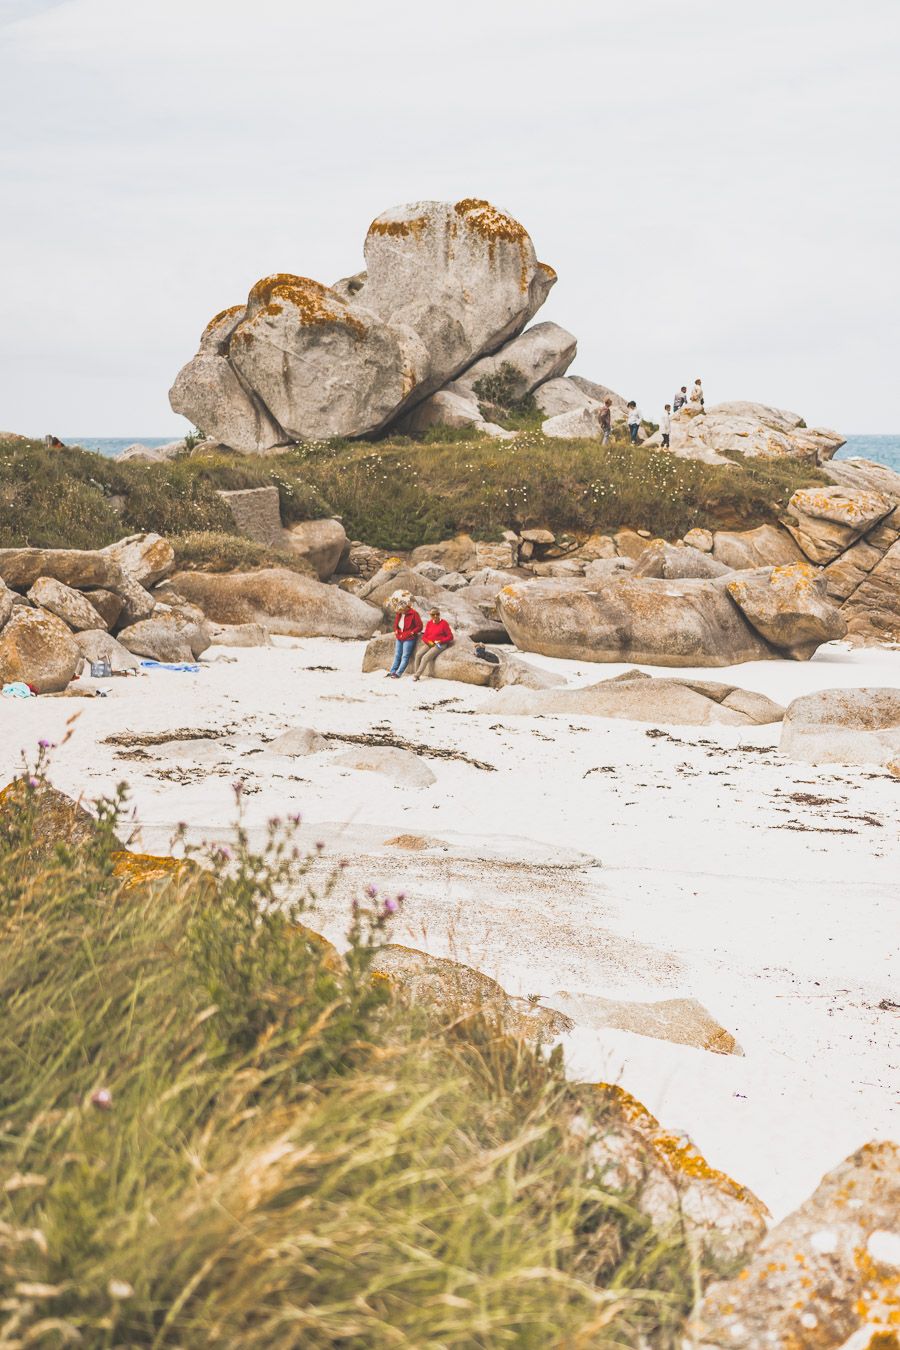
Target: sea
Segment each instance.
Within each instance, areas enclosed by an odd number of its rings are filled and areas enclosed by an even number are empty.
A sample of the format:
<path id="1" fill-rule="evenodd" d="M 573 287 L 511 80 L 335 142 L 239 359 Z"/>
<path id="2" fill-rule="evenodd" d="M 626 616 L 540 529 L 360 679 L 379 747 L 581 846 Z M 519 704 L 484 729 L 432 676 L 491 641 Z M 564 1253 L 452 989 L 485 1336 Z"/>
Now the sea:
<path id="1" fill-rule="evenodd" d="M 835 459 L 844 459 L 854 457 L 870 459 L 888 466 L 900 473 L 900 434 L 880 434 L 876 435 L 849 435 L 846 443 L 836 454 Z M 131 445 L 139 442 L 151 448 L 170 443 L 178 437 L 172 435 L 164 437 L 135 436 L 114 438 L 80 437 L 65 437 L 65 443 L 96 451 L 105 457 L 114 458 Z"/>

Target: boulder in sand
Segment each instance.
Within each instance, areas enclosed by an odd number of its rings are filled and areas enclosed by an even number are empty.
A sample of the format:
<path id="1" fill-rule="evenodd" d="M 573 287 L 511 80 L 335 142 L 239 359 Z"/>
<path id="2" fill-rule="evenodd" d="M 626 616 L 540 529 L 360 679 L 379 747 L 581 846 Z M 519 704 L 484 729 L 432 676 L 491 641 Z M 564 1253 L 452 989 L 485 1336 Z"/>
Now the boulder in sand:
<path id="1" fill-rule="evenodd" d="M 151 587 L 168 577 L 175 569 L 175 552 L 169 541 L 155 533 L 145 532 L 126 537 L 101 550 L 116 560 L 126 575 L 131 577 L 143 587 Z"/>
<path id="2" fill-rule="evenodd" d="M 609 999 L 595 995 L 560 991 L 552 995 L 553 1005 L 569 1015 L 577 1025 L 597 1030 L 609 1028 L 689 1046 L 718 1054 L 739 1055 L 744 1054 L 732 1034 L 720 1025 L 703 1005 L 693 998 L 674 998 L 648 1002 Z"/>
<path id="3" fill-rule="evenodd" d="M 457 389 L 476 394 L 475 385 L 484 378 L 498 374 L 503 366 L 512 366 L 516 373 L 515 397 L 523 397 L 547 381 L 563 375 L 576 356 L 577 342 L 575 336 L 553 322 L 540 322 L 528 328 L 492 354 L 481 358 L 456 378 L 454 384 Z"/>
<path id="4" fill-rule="evenodd" d="M 794 493 L 788 504 L 783 523 L 808 558 L 815 563 L 823 564 L 831 562 L 894 509 L 894 502 L 883 494 L 862 488 L 846 488 L 839 485 L 803 488 Z"/>
<path id="5" fill-rule="evenodd" d="M 476 655 L 476 641 L 464 634 L 438 656 L 431 669 L 431 677 L 443 680 L 451 680 L 483 687 L 501 688 L 511 685 L 536 689 L 552 688 L 563 681 L 561 676 L 531 666 L 503 649 L 493 651 L 496 662 L 487 660 Z M 387 671 L 392 665 L 395 649 L 395 641 L 392 635 L 377 635 L 370 640 L 364 653 L 362 669 L 364 673 L 380 670 Z M 411 680 L 413 673 L 411 662 L 403 678 Z"/>
<path id="6" fill-rule="evenodd" d="M 307 521 L 294 525 L 287 531 L 284 542 L 288 550 L 307 560 L 321 581 L 331 579 L 348 544 L 346 533 L 341 522 L 335 519 L 319 519 Z"/>
<path id="7" fill-rule="evenodd" d="M 360 771 L 377 773 L 390 779 L 396 786 L 422 788 L 429 787 L 437 781 L 435 774 L 423 760 L 411 751 L 391 746 L 356 746 L 333 757 L 333 763 Z"/>
<path id="8" fill-rule="evenodd" d="M 803 560 L 805 556 L 793 539 L 785 530 L 767 524 L 748 531 L 716 531 L 713 539 L 712 554 L 714 559 L 735 570 L 781 565 Z"/>
<path id="9" fill-rule="evenodd" d="M 84 594 L 52 578 L 40 577 L 28 591 L 28 597 L 34 605 L 56 615 L 72 629 L 79 632 L 104 627 L 104 622 L 99 612 Z"/>
<path id="10" fill-rule="evenodd" d="M 746 618 L 767 641 L 797 660 L 808 660 L 822 643 L 842 638 L 848 629 L 843 616 L 827 595 L 825 578 L 808 563 L 800 562 L 773 568 L 746 572 L 730 577 L 725 584 L 727 590 Z"/>
<path id="11" fill-rule="evenodd" d="M 103 551 L 31 548 L 0 548 L 0 578 L 12 589 L 25 592 L 41 577 L 53 578 L 77 590 L 98 587 L 120 592 L 123 579 L 122 570 L 117 560 Z"/>
<path id="12" fill-rule="evenodd" d="M 650 543 L 634 562 L 633 577 L 653 577 L 670 579 L 689 578 L 709 578 L 723 575 L 731 571 L 726 565 L 711 557 L 709 553 L 689 546 L 677 547 L 662 540 L 655 540 Z"/>
<path id="13" fill-rule="evenodd" d="M 317 753 L 328 748 L 329 744 L 328 740 L 312 728 L 304 727 L 296 727 L 286 731 L 268 743 L 266 749 L 268 753 L 292 757 L 305 756 Z"/>
<path id="14" fill-rule="evenodd" d="M 113 675 L 117 675 L 140 669 L 140 659 L 129 650 L 107 631 L 96 629 L 75 634 L 75 642 L 81 655 L 88 662 L 108 661 Z"/>
<path id="15" fill-rule="evenodd" d="M 639 671 L 628 671 L 619 676 L 583 687 L 537 691 L 509 689 L 492 699 L 489 710 L 502 712 L 505 716 L 557 714 L 587 715 L 667 725 L 762 725 L 781 721 L 785 710 L 763 695 L 724 683 L 649 676 Z"/>
<path id="16" fill-rule="evenodd" d="M 825 1176 L 810 1200 L 764 1236 L 746 1267 L 732 1280 L 711 1284 L 691 1324 L 689 1344 L 699 1350 L 781 1350 L 857 1350 L 892 1350 L 897 1344 L 897 1309 L 900 1251 L 897 1216 L 900 1211 L 900 1147 L 891 1141 L 869 1143 Z"/>
<path id="17" fill-rule="evenodd" d="M 858 688 L 854 689 L 828 689 L 800 697 L 790 703 L 785 714 L 779 747 L 780 752 L 792 759 L 813 763 L 888 764 L 900 750 L 900 690 L 888 688 Z"/>
<path id="18" fill-rule="evenodd" d="M 38 608 L 17 607 L 0 634 L 0 684 L 21 681 L 32 686 L 38 694 L 63 691 L 74 677 L 80 657 L 79 649 L 68 626 L 55 615 Z"/>
<path id="19" fill-rule="evenodd" d="M 145 658 L 167 663 L 194 662 L 210 645 L 208 628 L 202 613 L 193 607 L 189 610 L 159 605 L 152 616 L 121 629 L 118 635 L 121 645 L 134 654 Z"/>
<path id="20" fill-rule="evenodd" d="M 218 574 L 195 572 L 176 573 L 171 586 L 202 610 L 209 620 L 221 624 L 259 623 L 271 633 L 302 637 L 325 636 L 344 638 L 367 638 L 374 633 L 382 621 L 381 610 L 334 586 L 326 585 L 313 578 L 282 568 L 267 568 L 254 572 Z"/>
<path id="21" fill-rule="evenodd" d="M 259 623 L 233 624 L 217 624 L 209 623 L 208 628 L 211 645 L 243 648 L 271 646 L 269 631 Z"/>
<path id="22" fill-rule="evenodd" d="M 498 609 L 513 641 L 521 650 L 570 659 L 675 666 L 723 666 L 773 657 L 774 652 L 743 617 L 723 587 L 725 579 L 669 581 L 649 578 L 640 580 L 624 579 L 596 589 L 586 580 L 543 580 L 512 584 L 499 592 Z"/>

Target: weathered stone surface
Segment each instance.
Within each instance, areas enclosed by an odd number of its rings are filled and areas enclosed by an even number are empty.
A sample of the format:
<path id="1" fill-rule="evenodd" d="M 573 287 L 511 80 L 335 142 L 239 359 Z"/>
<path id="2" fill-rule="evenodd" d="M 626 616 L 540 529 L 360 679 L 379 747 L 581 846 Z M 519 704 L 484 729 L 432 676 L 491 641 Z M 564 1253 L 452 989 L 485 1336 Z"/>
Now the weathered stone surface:
<path id="1" fill-rule="evenodd" d="M 708 409 L 705 415 L 695 415 L 689 410 L 673 414 L 671 422 L 671 452 L 684 457 L 700 459 L 710 463 L 729 463 L 725 453 L 738 453 L 750 457 L 773 458 L 789 457 L 809 460 L 813 464 L 829 459 L 845 441 L 838 433 L 822 428 L 809 429 L 789 424 L 797 415 L 766 408 L 762 405 L 735 405 L 723 404 Z M 736 406 L 749 410 L 742 413 L 732 411 Z"/>
<path id="2" fill-rule="evenodd" d="M 709 578 L 723 575 L 731 571 L 728 567 L 704 552 L 686 545 L 680 548 L 657 539 L 648 545 L 635 561 L 632 577 L 653 577 L 673 579 L 686 578 Z"/>
<path id="3" fill-rule="evenodd" d="M 587 412 L 594 415 L 596 424 L 596 414 L 602 404 L 587 393 L 571 377 L 559 377 L 548 380 L 535 391 L 535 401 L 548 420 L 572 412 Z"/>
<path id="4" fill-rule="evenodd" d="M 36 606 L 44 609 L 60 618 L 73 630 L 80 631 L 102 627 L 103 621 L 99 613 L 84 595 L 63 583 L 49 577 L 40 577 L 28 591 L 28 599 Z"/>
<path id="5" fill-rule="evenodd" d="M 824 568 L 823 574 L 829 596 L 838 601 L 846 600 L 883 558 L 884 552 L 862 538 Z"/>
<path id="6" fill-rule="evenodd" d="M 900 1148 L 892 1142 L 869 1143 L 825 1176 L 811 1199 L 765 1236 L 746 1267 L 732 1280 L 711 1285 L 691 1326 L 689 1345 L 695 1350 L 847 1350 L 895 1350 L 900 1300 L 900 1240 L 897 1233 L 897 1216 L 900 1211 Z"/>
<path id="7" fill-rule="evenodd" d="M 242 624 L 209 624 L 208 628 L 211 645 L 245 648 L 267 646 L 271 645 L 269 632 L 263 625 L 251 622 Z"/>
<path id="8" fill-rule="evenodd" d="M 448 574 L 447 568 L 440 563 L 432 560 L 427 560 L 415 564 L 413 569 L 432 581 L 438 581 L 443 577 Z"/>
<path id="9" fill-rule="evenodd" d="M 258 623 L 271 633 L 298 636 L 325 636 L 367 639 L 379 626 L 382 619 L 381 610 L 334 586 L 328 586 L 310 577 L 280 568 L 270 568 L 248 573 L 211 574 L 196 572 L 177 573 L 172 579 L 172 586 L 201 609 L 211 621 L 222 624 Z"/>
<path id="10" fill-rule="evenodd" d="M 714 559 L 735 570 L 787 564 L 804 560 L 805 556 L 793 539 L 785 530 L 766 524 L 751 530 L 738 532 L 722 531 L 715 532 L 712 551 Z"/>
<path id="11" fill-rule="evenodd" d="M 366 594 L 367 603 L 380 605 L 386 622 L 392 624 L 396 610 L 394 598 L 399 591 L 409 595 L 424 618 L 428 609 L 433 606 L 438 607 L 457 635 L 465 634 L 478 641 L 493 643 L 509 641 L 506 630 L 499 618 L 488 618 L 472 603 L 467 599 L 465 586 L 458 592 L 448 590 L 445 584 L 433 582 L 413 569 L 404 569 L 390 576 Z"/>
<path id="12" fill-rule="evenodd" d="M 380 320 L 363 302 L 346 303 L 334 291 L 309 278 L 280 273 L 259 280 L 249 292 L 246 315 L 229 338 L 228 359 L 291 440 L 365 435 L 383 428 L 428 373 L 428 354 L 414 332 Z"/>
<path id="13" fill-rule="evenodd" d="M 559 714 L 575 714 L 671 725 L 759 725 L 780 722 L 785 710 L 765 696 L 724 683 L 652 677 L 638 671 L 629 671 L 620 676 L 583 687 L 534 692 L 509 689 L 491 702 L 491 710 L 499 709 L 505 716 Z"/>
<path id="14" fill-rule="evenodd" d="M 601 405 L 608 397 L 612 402 L 613 422 L 624 421 L 627 416 L 627 400 L 621 395 L 605 386 L 573 374 L 570 379 L 581 391 L 591 399 Z"/>
<path id="15" fill-rule="evenodd" d="M 572 556 L 583 559 L 587 562 L 614 558 L 616 554 L 616 548 L 614 539 L 608 535 L 599 534 L 590 536 L 587 540 L 576 549 Z"/>
<path id="16" fill-rule="evenodd" d="M 291 527 L 284 538 L 287 548 L 308 561 L 320 580 L 325 581 L 333 575 L 348 544 L 347 536 L 342 523 L 335 519 L 321 519 L 302 522 Z"/>
<path id="17" fill-rule="evenodd" d="M 122 674 L 140 668 L 140 660 L 107 631 L 96 629 L 76 633 L 74 639 L 79 652 L 87 662 L 108 661 L 113 675 Z"/>
<path id="18" fill-rule="evenodd" d="M 737 400 L 723 402 L 710 406 L 706 411 L 707 416 L 729 416 L 753 421 L 769 427 L 787 432 L 803 427 L 803 420 L 800 415 L 787 410 L 778 409 L 758 402 Z"/>
<path id="19" fill-rule="evenodd" d="M 900 644 L 900 539 L 889 549 L 868 575 L 857 587 L 842 607 L 842 612 L 847 621 L 848 634 L 856 643 L 865 644 L 888 642 Z"/>
<path id="20" fill-rule="evenodd" d="M 101 589 L 93 589 L 85 593 L 87 598 L 100 615 L 103 622 L 102 626 L 111 629 L 115 627 L 123 610 L 124 602 L 123 598 L 112 591 Z"/>
<path id="21" fill-rule="evenodd" d="M 311 727 L 296 727 L 286 731 L 267 744 L 266 749 L 268 753 L 287 756 L 305 756 L 317 753 L 328 748 L 329 742 Z"/>
<path id="22" fill-rule="evenodd" d="M 531 392 L 547 381 L 564 374 L 576 356 L 577 342 L 575 336 L 553 322 L 541 322 L 530 327 L 489 356 L 482 357 L 456 378 L 455 387 L 475 394 L 475 385 L 479 380 L 497 373 L 506 363 L 514 367 L 519 377 L 516 393 L 519 397 Z"/>
<path id="23" fill-rule="evenodd" d="M 848 488 L 835 485 L 800 489 L 790 498 L 783 523 L 810 561 L 822 564 L 829 563 L 892 511 L 895 505 L 892 499 L 866 489 Z"/>
<path id="24" fill-rule="evenodd" d="M 272 485 L 255 488 L 221 491 L 217 494 L 225 504 L 240 534 L 267 547 L 274 548 L 281 547 L 283 531 L 280 508 L 280 500 L 278 487 Z"/>
<path id="25" fill-rule="evenodd" d="M 117 634 L 121 645 L 137 656 L 168 663 L 189 662 L 196 660 L 210 645 L 209 631 L 202 614 L 194 608 L 192 613 L 159 604 L 152 616 L 124 628 Z"/>
<path id="26" fill-rule="evenodd" d="M 500 649 L 492 653 L 499 658 L 496 664 L 478 657 L 475 651 L 476 643 L 467 634 L 456 638 L 452 646 L 441 653 L 432 667 L 432 678 L 451 680 L 483 687 L 502 688 L 508 685 L 519 685 L 526 688 L 550 688 L 562 682 L 562 677 L 530 666 L 506 650 Z M 389 670 L 394 657 L 395 643 L 393 636 L 389 634 L 374 636 L 366 646 L 362 667 L 364 673 Z M 412 678 L 413 672 L 410 666 L 403 678 Z"/>
<path id="27" fill-rule="evenodd" d="M 701 527 L 695 527 L 687 532 L 684 537 L 684 544 L 706 553 L 712 553 L 714 542 L 713 532 Z"/>
<path id="28" fill-rule="evenodd" d="M 544 301 L 556 278 L 552 269 L 537 261 L 532 242 L 522 224 L 484 200 L 466 199 L 454 203 L 421 201 L 394 208 L 375 218 L 365 239 L 366 280 L 352 302 L 373 312 L 385 323 L 414 331 L 427 353 L 427 369 L 416 390 L 416 399 L 426 396 L 457 376 L 483 354 L 493 352 L 520 332 Z"/>
<path id="29" fill-rule="evenodd" d="M 535 577 L 575 577 L 584 576 L 588 565 L 582 560 L 565 558 L 533 563 L 530 569 Z"/>
<path id="30" fill-rule="evenodd" d="M 377 773 L 390 779 L 396 786 L 426 788 L 437 782 L 436 776 L 425 761 L 411 751 L 389 746 L 357 746 L 334 756 L 332 763 L 360 771 Z"/>
<path id="31" fill-rule="evenodd" d="M 123 602 L 118 622 L 124 626 L 139 622 L 151 616 L 157 603 L 154 596 L 132 577 L 124 573 L 116 591 Z"/>
<path id="32" fill-rule="evenodd" d="M 625 557 L 635 560 L 640 556 L 648 546 L 648 536 L 626 527 L 617 531 L 613 537 L 618 557 Z"/>
<path id="33" fill-rule="evenodd" d="M 635 565 L 634 560 L 626 556 L 616 557 L 593 560 L 585 565 L 584 577 L 594 587 L 601 587 L 633 573 Z"/>
<path id="34" fill-rule="evenodd" d="M 82 805 L 45 782 L 40 782 L 37 787 L 30 787 L 24 778 L 18 777 L 6 784 L 0 791 L 0 819 L 12 825 L 25 809 L 34 808 L 32 813 L 33 825 L 27 847 L 29 857 L 38 860 L 52 854 L 58 845 L 77 847 L 89 845 L 99 839 L 98 821 Z"/>
<path id="35" fill-rule="evenodd" d="M 517 552 L 518 542 L 516 536 L 510 532 L 506 532 L 505 537 L 499 541 L 477 541 L 475 545 L 475 557 L 474 568 L 464 570 L 469 571 L 475 571 L 485 568 L 496 568 L 500 569 L 515 566 L 517 562 Z"/>
<path id="36" fill-rule="evenodd" d="M 887 496 L 900 505 L 900 473 L 879 462 L 858 458 L 839 459 L 833 460 L 822 466 L 822 472 L 834 483 L 850 488 L 860 488 Z"/>
<path id="37" fill-rule="evenodd" d="M 611 999 L 590 994 L 558 991 L 551 996 L 554 1006 L 571 1017 L 577 1025 L 594 1029 L 611 1028 L 687 1046 L 719 1054 L 738 1055 L 744 1054 L 732 1034 L 722 1027 L 703 1005 L 693 998 L 673 998 L 649 1002 Z"/>
<path id="38" fill-rule="evenodd" d="M 431 395 L 414 407 L 397 422 L 396 429 L 401 433 L 414 435 L 426 431 L 434 425 L 457 429 L 468 427 L 484 431 L 485 421 L 476 398 L 458 388 L 457 381 Z"/>
<path id="39" fill-rule="evenodd" d="M 77 669 L 80 653 L 73 636 L 67 625 L 55 615 L 41 609 L 17 607 L 0 634 L 0 684 L 19 681 L 29 684 L 39 694 L 64 690 L 73 678 Z"/>
<path id="40" fill-rule="evenodd" d="M 248 453 L 268 451 L 290 439 L 223 353 L 200 350 L 180 371 L 169 393 L 169 401 L 172 409 L 203 429 L 206 435 L 227 446 Z"/>
<path id="41" fill-rule="evenodd" d="M 572 659 L 680 666 L 722 666 L 773 657 L 774 652 L 748 624 L 723 587 L 724 580 L 625 580 L 595 589 L 586 581 L 544 580 L 513 584 L 501 590 L 497 606 L 512 639 L 521 650 Z"/>
<path id="42" fill-rule="evenodd" d="M 101 551 L 91 551 L 35 548 L 0 548 L 0 578 L 12 589 L 25 592 L 41 577 L 53 578 L 76 590 L 98 587 L 120 592 L 123 578 L 121 567 L 113 557 Z"/>
<path id="43" fill-rule="evenodd" d="M 551 438 L 565 439 L 594 438 L 599 436 L 599 425 L 596 412 L 588 408 L 583 408 L 553 416 L 544 421 L 541 428 L 544 435 Z"/>
<path id="44" fill-rule="evenodd" d="M 808 563 L 800 562 L 773 568 L 747 572 L 731 577 L 725 584 L 728 592 L 752 626 L 769 642 L 797 660 L 808 660 L 822 643 L 842 638 L 847 631 L 846 620 L 827 595 L 825 578 Z"/>
<path id="45" fill-rule="evenodd" d="M 126 537 L 104 548 L 102 552 L 109 555 L 119 563 L 124 573 L 142 586 L 151 587 L 168 577 L 175 569 L 175 552 L 168 540 L 155 533 L 145 532 Z"/>
<path id="46" fill-rule="evenodd" d="M 16 601 L 17 597 L 16 593 L 10 590 L 0 578 L 0 630 L 12 614 Z"/>
<path id="47" fill-rule="evenodd" d="M 795 699 L 788 707 L 784 718 L 779 747 L 781 753 L 793 759 L 812 763 L 887 764 L 900 749 L 900 690 L 888 688 L 859 688 L 855 689 L 827 689 Z"/>
<path id="48" fill-rule="evenodd" d="M 643 1105 L 618 1086 L 601 1084 L 595 1088 L 599 1101 L 607 1107 L 599 1140 L 592 1147 L 592 1158 L 600 1173 L 601 1184 L 633 1193 L 635 1206 L 663 1231 L 682 1234 L 699 1257 L 704 1272 L 729 1269 L 752 1253 L 765 1232 L 768 1210 L 752 1192 L 709 1164 L 687 1136 L 666 1131 Z"/>
<path id="49" fill-rule="evenodd" d="M 477 563 L 476 543 L 468 534 L 460 534 L 452 539 L 433 544 L 423 545 L 414 549 L 409 556 L 410 565 L 414 566 L 421 561 L 435 561 L 441 563 L 447 571 L 465 572 L 476 569 Z"/>

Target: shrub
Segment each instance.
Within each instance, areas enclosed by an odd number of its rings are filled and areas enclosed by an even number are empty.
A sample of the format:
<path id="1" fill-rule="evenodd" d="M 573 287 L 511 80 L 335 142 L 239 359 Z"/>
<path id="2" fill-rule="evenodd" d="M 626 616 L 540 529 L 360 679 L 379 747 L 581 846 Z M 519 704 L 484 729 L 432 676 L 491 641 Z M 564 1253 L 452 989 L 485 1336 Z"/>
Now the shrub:
<path id="1" fill-rule="evenodd" d="M 206 849 L 200 865 L 122 854 L 114 837 L 125 793 L 100 805 L 100 822 L 74 831 L 64 806 L 52 838 L 53 796 L 42 759 L 0 800 L 0 993 L 5 1009 L 0 1051 L 0 1337 L 20 1344 L 287 1350 L 292 1347 L 365 1346 L 674 1346 L 689 1294 L 687 1255 L 597 1183 L 588 1151 L 604 1127 L 602 1107 L 565 1081 L 560 1061 L 505 1035 L 502 1027 L 477 1013 L 442 1023 L 390 995 L 368 972 L 391 909 L 373 890 L 352 916 L 345 960 L 301 927 L 310 901 L 308 860 L 276 821 L 255 852 L 239 817 L 232 844 Z"/>
<path id="2" fill-rule="evenodd" d="M 474 383 L 473 390 L 478 398 L 481 411 L 486 420 L 496 422 L 510 429 L 517 429 L 537 425 L 543 416 L 532 393 L 525 391 L 526 381 L 521 371 L 509 361 L 502 363 L 496 372 L 483 376 Z"/>
<path id="3" fill-rule="evenodd" d="M 308 561 L 293 553 L 270 548 L 241 536 L 212 531 L 196 531 L 170 538 L 175 553 L 177 570 L 198 570 L 210 572 L 248 571 L 271 567 L 282 567 L 308 575 L 316 575 Z"/>

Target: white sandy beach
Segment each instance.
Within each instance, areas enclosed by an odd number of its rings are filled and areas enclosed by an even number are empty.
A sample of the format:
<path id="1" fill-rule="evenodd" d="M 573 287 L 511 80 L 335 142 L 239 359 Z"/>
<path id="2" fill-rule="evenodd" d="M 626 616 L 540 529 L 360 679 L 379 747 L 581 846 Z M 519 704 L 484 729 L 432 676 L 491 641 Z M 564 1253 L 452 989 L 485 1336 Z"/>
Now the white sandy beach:
<path id="1" fill-rule="evenodd" d="M 246 821 L 261 828 L 271 816 L 302 811 L 305 842 L 325 841 L 327 861 L 349 860 L 340 884 L 311 924 L 339 940 L 352 893 L 368 882 L 407 894 L 394 939 L 465 961 L 495 977 L 512 993 L 539 994 L 550 1007 L 559 991 L 634 999 L 696 998 L 735 1036 L 745 1055 L 726 1056 L 621 1031 L 578 1029 L 565 1038 L 572 1075 L 623 1083 L 671 1128 L 686 1130 L 712 1163 L 756 1190 L 778 1219 L 813 1190 L 822 1173 L 867 1139 L 900 1136 L 900 1055 L 897 945 L 900 892 L 900 782 L 880 768 L 814 767 L 787 761 L 776 752 L 779 728 L 660 728 L 621 721 L 554 716 L 498 719 L 491 711 L 492 692 L 446 681 L 398 682 L 359 673 L 362 643 L 282 639 L 272 648 L 208 652 L 197 675 L 160 671 L 109 681 L 107 699 L 44 698 L 0 703 L 3 781 L 42 737 L 61 742 L 69 719 L 77 715 L 70 740 L 54 753 L 50 779 L 69 794 L 97 797 L 125 778 L 131 786 L 138 832 L 132 846 L 164 852 L 178 821 L 189 822 L 193 838 L 225 839 L 234 816 L 233 780 L 244 780 Z M 772 661 L 724 670 L 687 672 L 754 688 L 782 702 L 820 687 L 900 685 L 900 652 L 830 647 L 809 663 Z M 427 757 L 437 780 L 431 787 L 400 787 L 381 775 L 335 764 L 341 737 L 376 731 L 459 752 L 493 767 Z M 301 759 L 274 755 L 266 742 L 297 725 L 332 735 L 334 748 Z M 526 658 L 564 673 L 571 684 L 611 677 L 625 668 Z M 424 836 L 429 846 L 416 852 L 387 843 L 401 835 Z M 107 743 L 107 737 L 169 737 L 146 747 Z"/>

